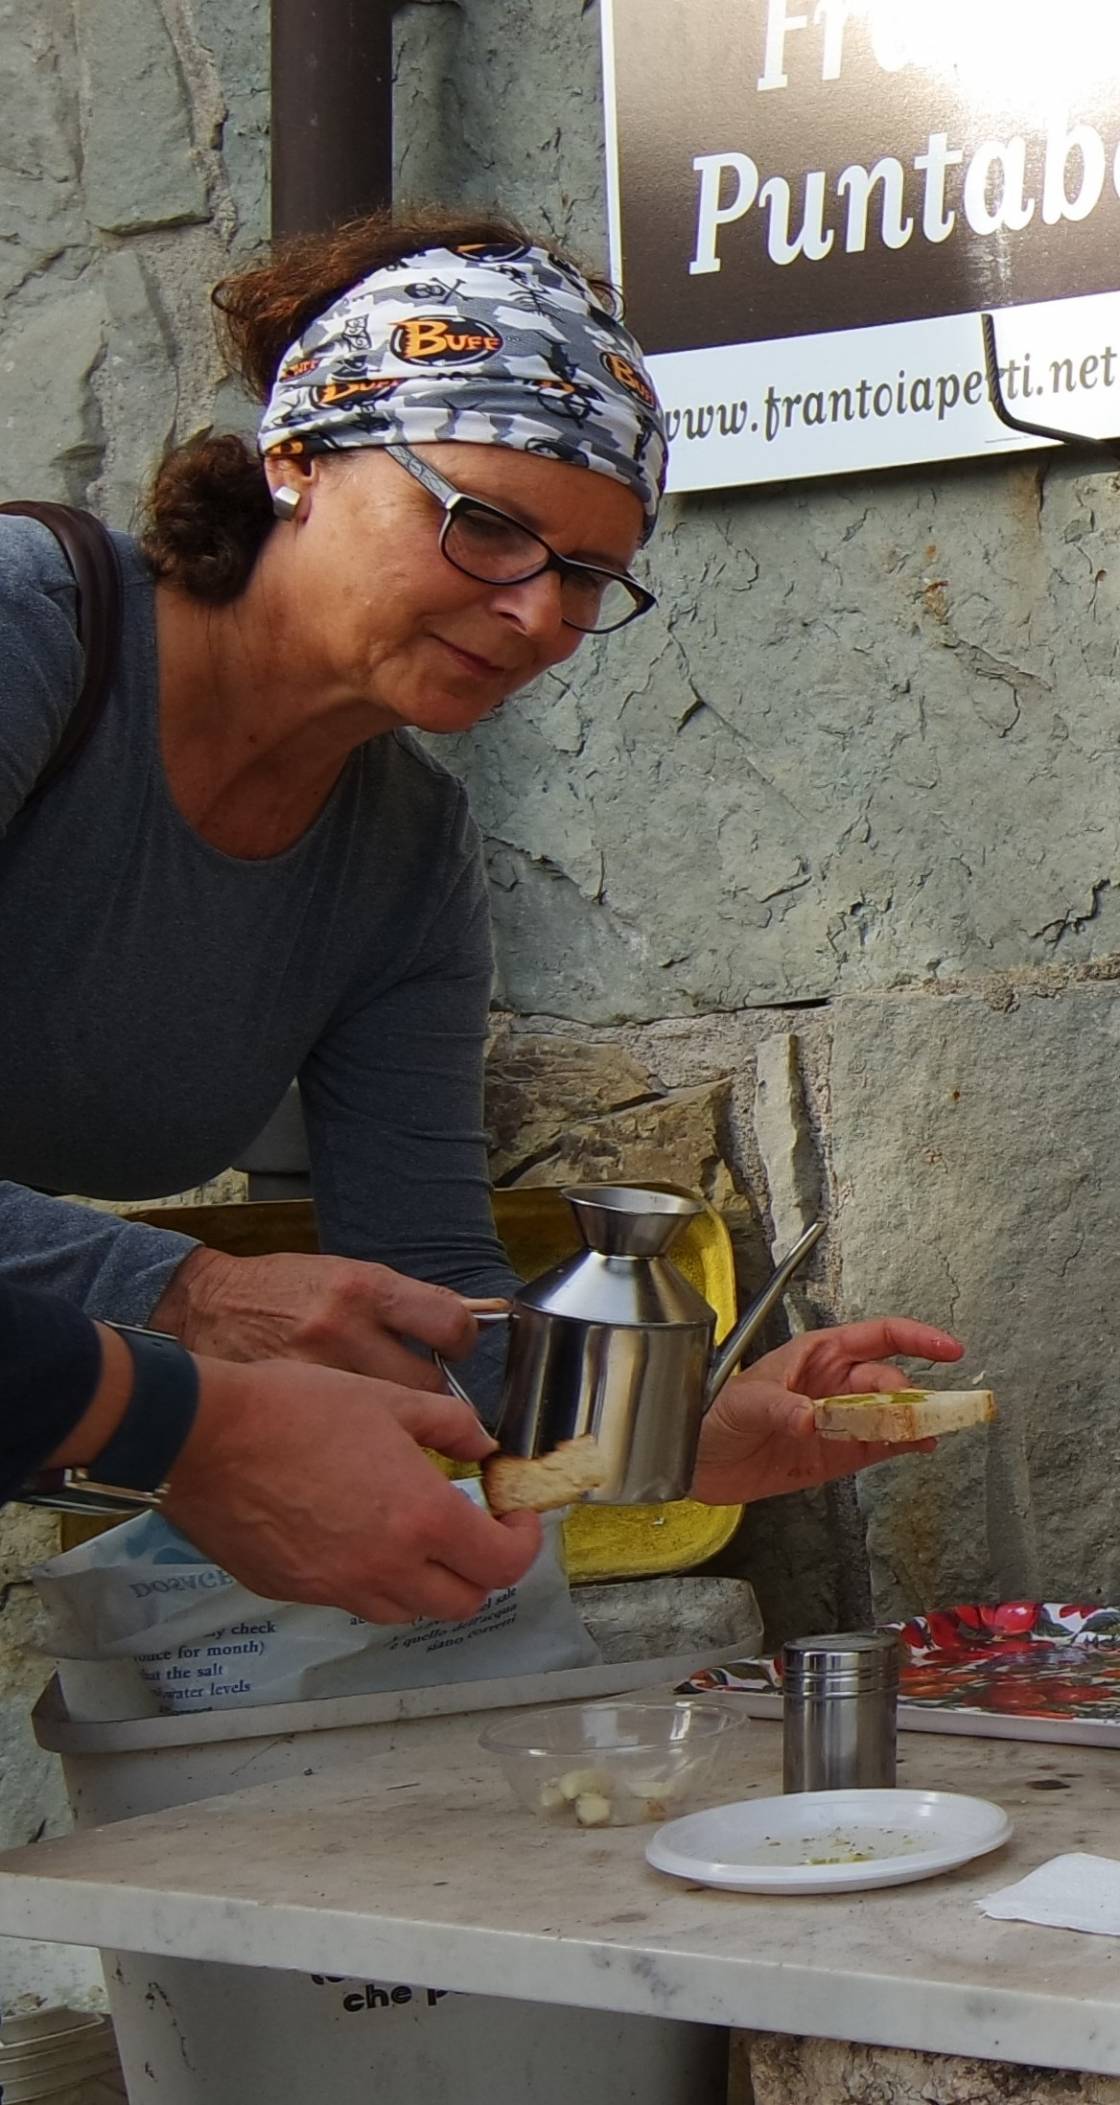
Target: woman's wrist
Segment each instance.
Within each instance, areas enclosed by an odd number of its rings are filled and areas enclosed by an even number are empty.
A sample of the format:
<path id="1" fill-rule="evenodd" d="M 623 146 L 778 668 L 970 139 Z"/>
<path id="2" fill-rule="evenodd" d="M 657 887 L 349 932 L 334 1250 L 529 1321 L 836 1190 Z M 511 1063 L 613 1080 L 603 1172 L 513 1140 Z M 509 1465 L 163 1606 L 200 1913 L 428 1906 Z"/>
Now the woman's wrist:
<path id="1" fill-rule="evenodd" d="M 176 1337 L 191 1350 L 198 1344 L 194 1334 L 195 1317 L 199 1308 L 207 1305 L 217 1281 L 228 1270 L 231 1260 L 223 1254 L 200 1245 L 193 1250 L 175 1270 L 147 1320 L 150 1328 Z"/>
<path id="2" fill-rule="evenodd" d="M 187 1519 L 228 1499 L 230 1486 L 250 1480 L 261 1458 L 275 1451 L 275 1413 L 261 1396 L 262 1363 L 237 1363 L 202 1355 L 195 1360 L 199 1380 L 197 1409 L 188 1436 L 169 1470 L 163 1509 L 171 1523 L 187 1525 Z"/>
<path id="3" fill-rule="evenodd" d="M 133 1358 L 123 1337 L 111 1327 L 100 1323 L 96 1326 L 101 1350 L 101 1370 L 97 1386 L 87 1409 L 43 1465 L 49 1468 L 88 1466 L 116 1432 L 124 1416 L 133 1391 L 135 1372 Z"/>

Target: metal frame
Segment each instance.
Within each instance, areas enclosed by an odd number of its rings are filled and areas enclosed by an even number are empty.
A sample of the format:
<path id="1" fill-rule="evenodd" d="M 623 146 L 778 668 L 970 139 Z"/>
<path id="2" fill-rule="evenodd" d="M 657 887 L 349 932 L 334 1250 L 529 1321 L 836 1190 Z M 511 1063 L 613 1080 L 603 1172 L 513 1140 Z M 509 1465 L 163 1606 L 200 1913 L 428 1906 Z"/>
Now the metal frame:
<path id="1" fill-rule="evenodd" d="M 1016 432 L 1056 442 L 1063 445 L 1080 445 L 1108 453 L 1114 458 L 1120 458 L 1120 437 L 1105 437 L 1050 425 L 1018 417 L 1007 405 L 1003 394 L 995 335 L 995 317 L 989 310 L 980 315 L 983 341 L 985 368 L 990 404 L 994 413 L 1005 426 Z"/>

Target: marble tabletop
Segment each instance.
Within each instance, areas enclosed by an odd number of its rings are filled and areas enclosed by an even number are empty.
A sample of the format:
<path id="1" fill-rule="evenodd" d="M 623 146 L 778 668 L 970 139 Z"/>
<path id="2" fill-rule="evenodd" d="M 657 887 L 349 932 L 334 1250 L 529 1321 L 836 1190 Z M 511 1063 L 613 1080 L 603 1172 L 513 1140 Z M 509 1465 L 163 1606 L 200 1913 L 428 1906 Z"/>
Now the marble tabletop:
<path id="1" fill-rule="evenodd" d="M 1062 1851 L 1120 1852 L 1120 1767 L 1110 1750 L 914 1735 L 901 1753 L 899 1783 L 994 1798 L 1016 1823 L 1012 1842 L 974 1865 L 913 1886 L 829 1898 L 759 1897 L 698 1889 L 651 1871 L 642 1857 L 648 1828 L 582 1832 L 548 1825 L 516 1807 L 491 1759 L 477 1747 L 478 1717 L 454 1718 L 363 1763 L 74 1834 L 0 1857 L 0 1933 L 270 1968 L 427 1983 L 447 1989 L 1120 2074 L 1120 1940 L 984 1919 L 975 1902 Z M 721 1797 L 750 1797 L 780 1790 L 780 1728 L 751 1722 Z"/>

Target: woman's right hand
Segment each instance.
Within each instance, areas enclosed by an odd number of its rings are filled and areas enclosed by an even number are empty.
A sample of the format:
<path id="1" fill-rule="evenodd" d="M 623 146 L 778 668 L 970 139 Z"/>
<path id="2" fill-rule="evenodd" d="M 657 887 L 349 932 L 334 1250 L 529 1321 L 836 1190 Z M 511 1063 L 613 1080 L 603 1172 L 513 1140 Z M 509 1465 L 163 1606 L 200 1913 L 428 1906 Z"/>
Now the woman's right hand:
<path id="1" fill-rule="evenodd" d="M 319 1254 L 282 1253 L 240 1258 L 199 1246 L 179 1266 L 147 1320 L 151 1328 L 176 1336 L 190 1351 L 232 1361 L 301 1360 L 338 1368 L 412 1388 L 441 1391 L 446 1387 L 437 1366 L 408 1347 L 411 1337 L 453 1359 L 469 1354 L 477 1341 L 477 1327 L 464 1299 L 450 1289 L 418 1280 L 373 1262 Z"/>
<path id="2" fill-rule="evenodd" d="M 463 1621 L 476 1613 L 490 1592 L 521 1580 L 539 1552 L 542 1531 L 536 1515 L 521 1512 L 497 1520 L 453 1487 L 422 1451 L 425 1446 L 461 1460 L 480 1460 L 496 1446 L 469 1408 L 457 1399 L 289 1360 L 240 1364 L 200 1358 L 200 1403 L 192 1433 L 172 1471 L 164 1512 L 178 1529 L 252 1591 L 266 1598 L 340 1607 L 372 1623 L 400 1623 L 423 1617 Z"/>

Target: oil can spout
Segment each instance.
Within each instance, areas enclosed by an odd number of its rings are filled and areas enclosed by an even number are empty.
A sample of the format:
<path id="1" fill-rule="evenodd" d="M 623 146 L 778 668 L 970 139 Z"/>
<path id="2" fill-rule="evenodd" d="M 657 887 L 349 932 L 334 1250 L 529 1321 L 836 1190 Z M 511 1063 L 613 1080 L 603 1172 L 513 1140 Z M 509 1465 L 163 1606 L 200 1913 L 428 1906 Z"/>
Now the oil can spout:
<path id="1" fill-rule="evenodd" d="M 828 1222 L 822 1218 L 813 1223 L 803 1234 L 778 1266 L 768 1283 L 751 1303 L 727 1339 L 714 1355 L 705 1389 L 704 1408 L 710 1407 L 738 1365 L 744 1353 L 810 1252 L 825 1231 Z"/>

